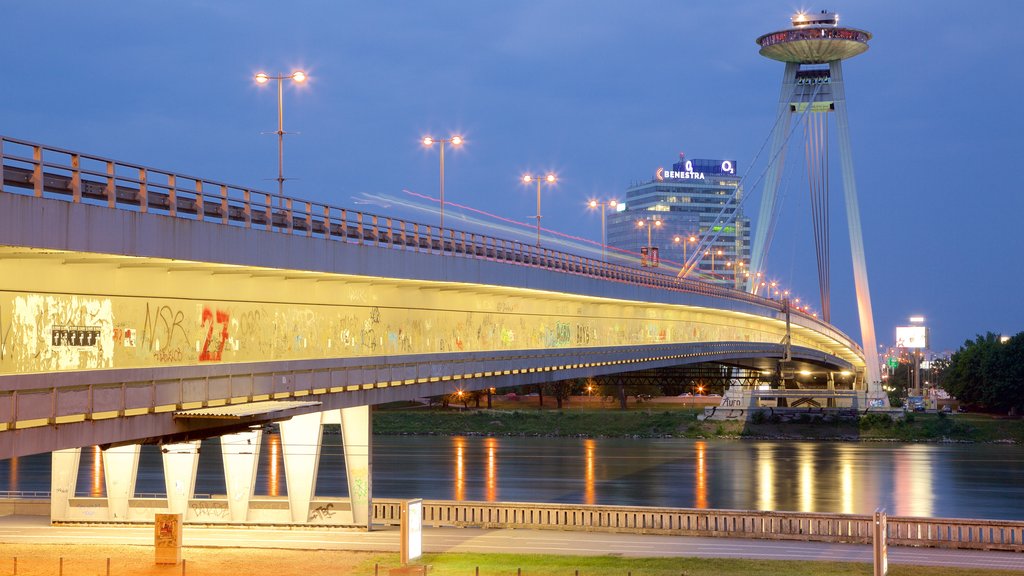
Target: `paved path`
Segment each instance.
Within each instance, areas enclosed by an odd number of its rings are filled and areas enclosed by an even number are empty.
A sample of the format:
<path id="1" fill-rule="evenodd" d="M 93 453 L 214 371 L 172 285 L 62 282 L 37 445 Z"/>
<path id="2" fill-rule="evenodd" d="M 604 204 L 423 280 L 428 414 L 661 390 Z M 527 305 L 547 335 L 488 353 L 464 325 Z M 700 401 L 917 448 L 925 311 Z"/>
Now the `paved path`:
<path id="1" fill-rule="evenodd" d="M 488 552 L 605 555 L 632 557 L 683 556 L 715 558 L 726 557 L 783 560 L 823 560 L 871 563 L 870 546 L 807 542 L 688 537 L 587 532 L 454 528 L 426 528 L 424 532 L 424 550 L 431 553 L 454 552 L 484 553 Z M 185 526 L 183 544 L 187 547 L 245 547 L 398 552 L 399 532 L 397 528 L 383 528 L 369 533 L 328 529 L 312 529 L 214 528 Z M 50 526 L 47 518 L 30 516 L 0 516 L 0 543 L 37 544 L 119 544 L 151 545 L 153 541 L 152 527 L 146 526 Z M 1017 570 L 1024 574 L 1024 554 L 1008 552 L 959 551 L 938 549 L 890 547 L 890 563 Z"/>

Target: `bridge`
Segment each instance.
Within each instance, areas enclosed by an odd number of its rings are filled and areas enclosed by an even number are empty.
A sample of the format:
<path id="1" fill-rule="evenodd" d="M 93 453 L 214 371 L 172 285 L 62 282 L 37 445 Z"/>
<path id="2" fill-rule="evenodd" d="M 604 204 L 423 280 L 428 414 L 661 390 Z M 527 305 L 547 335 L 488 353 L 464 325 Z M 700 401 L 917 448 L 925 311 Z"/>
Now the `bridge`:
<path id="1" fill-rule="evenodd" d="M 792 368 L 827 375 L 812 393 L 851 408 L 867 406 L 864 353 L 850 337 L 823 321 L 764 297 L 502 239 L 380 216 L 0 136 L 3 185 L 0 195 L 0 458 L 53 451 L 51 517 L 57 521 L 75 513 L 75 484 L 82 446 L 102 445 L 107 493 L 101 512 L 92 511 L 91 519 L 122 521 L 130 517 L 140 443 L 162 444 L 168 509 L 190 515 L 200 441 L 221 437 L 227 490 L 224 514 L 233 522 L 305 523 L 311 520 L 322 425 L 341 424 L 350 501 L 336 523 L 368 526 L 371 506 L 370 405 L 469 390 L 478 390 L 708 362 L 770 372 L 789 354 Z M 261 508 L 251 494 L 262 425 L 280 420 L 288 495 L 288 504 Z"/>

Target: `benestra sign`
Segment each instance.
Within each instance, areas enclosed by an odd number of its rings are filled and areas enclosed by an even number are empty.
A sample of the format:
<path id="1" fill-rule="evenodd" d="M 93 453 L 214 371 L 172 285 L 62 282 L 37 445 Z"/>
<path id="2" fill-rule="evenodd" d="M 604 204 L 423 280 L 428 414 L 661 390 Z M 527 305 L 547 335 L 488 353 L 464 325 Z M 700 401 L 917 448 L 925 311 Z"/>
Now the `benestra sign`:
<path id="1" fill-rule="evenodd" d="M 681 160 L 674 165 L 670 171 L 661 167 L 657 169 L 655 177 L 657 181 L 674 180 L 706 180 L 706 174 L 736 176 L 736 160 L 707 160 L 703 159 L 685 160 L 684 155 L 680 154 Z"/>

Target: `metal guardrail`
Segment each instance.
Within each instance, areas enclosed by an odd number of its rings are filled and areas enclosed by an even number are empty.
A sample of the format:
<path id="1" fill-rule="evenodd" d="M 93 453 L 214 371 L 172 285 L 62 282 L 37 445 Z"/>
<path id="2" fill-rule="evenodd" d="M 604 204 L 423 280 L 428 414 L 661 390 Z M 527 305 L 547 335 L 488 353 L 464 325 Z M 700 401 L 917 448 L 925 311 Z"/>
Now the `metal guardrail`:
<path id="1" fill-rule="evenodd" d="M 791 540 L 867 544 L 872 542 L 872 515 L 862 515 L 762 511 L 579 505 L 568 504 L 447 501 L 426 500 L 423 504 L 423 525 L 439 527 L 511 528 L 619 532 L 688 536 Z M 1024 551 L 1024 522 L 1016 521 L 903 517 L 888 516 L 888 541 L 890 545 L 960 549 Z M 401 500 L 374 499 L 372 503 L 374 522 L 387 525 L 399 525 L 401 518 Z"/>
<path id="2" fill-rule="evenodd" d="M 712 296 L 752 303 L 782 311 L 782 303 L 740 291 L 615 264 L 519 242 L 365 213 L 163 170 L 0 136 L 0 163 L 3 192 L 9 187 L 32 191 L 33 195 L 144 213 L 156 213 L 174 217 L 270 231 L 397 249 L 473 258 L 552 270 L 564 273 L 667 290 Z M 830 324 L 794 309 L 791 313 L 861 353 L 859 345 Z"/>
<path id="3" fill-rule="evenodd" d="M 871 544 L 873 517 L 869 515 L 738 510 L 588 505 L 572 504 L 423 500 L 423 525 L 435 527 L 464 527 L 633 533 L 703 537 L 738 538 L 864 544 Z M 1024 552 L 1024 521 L 887 516 L 887 540 L 890 545 L 955 549 L 996 550 Z M 374 525 L 400 526 L 403 499 L 372 499 L 372 514 Z M 49 492 L 0 492 L 0 501 L 46 501 Z M 283 503 L 280 498 L 257 497 L 253 502 Z M 193 499 L 224 499 L 223 495 L 196 494 Z M 145 497 L 159 500 L 166 496 L 154 494 Z M 88 520 L 94 524 L 104 524 L 103 520 Z M 98 502 L 105 498 L 90 498 Z M 236 525 L 222 521 L 221 525 Z M 144 497 L 137 493 L 133 499 Z"/>
<path id="4" fill-rule="evenodd" d="M 0 491 L 0 499 L 40 500 L 49 500 L 51 496 L 51 491 L 13 491 L 7 490 L 5 491 Z"/>

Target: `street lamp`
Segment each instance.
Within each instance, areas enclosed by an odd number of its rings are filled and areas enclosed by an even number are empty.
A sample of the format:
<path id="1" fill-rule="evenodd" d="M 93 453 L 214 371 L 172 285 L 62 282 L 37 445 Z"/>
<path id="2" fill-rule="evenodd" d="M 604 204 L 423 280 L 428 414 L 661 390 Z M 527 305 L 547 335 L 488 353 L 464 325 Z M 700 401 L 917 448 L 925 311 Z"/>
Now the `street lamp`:
<path id="1" fill-rule="evenodd" d="M 711 250 L 706 250 L 704 254 L 706 256 L 710 254 L 711 258 L 711 273 L 713 274 L 715 270 L 715 261 L 714 259 L 717 251 L 717 256 L 722 256 L 723 252 L 721 249 L 717 250 Z"/>
<path id="2" fill-rule="evenodd" d="M 602 257 L 603 261 L 607 261 L 606 250 L 606 234 L 605 221 L 606 209 L 610 207 L 614 209 L 618 206 L 618 202 L 614 199 L 609 201 L 601 202 L 592 199 L 589 203 L 589 207 L 592 209 L 600 207 L 601 215 L 601 231 Z"/>
<path id="3" fill-rule="evenodd" d="M 660 219 L 647 218 L 649 219 L 638 219 L 637 224 L 638 228 L 642 228 L 646 227 L 647 231 L 647 249 L 649 257 L 651 261 L 651 266 L 655 266 L 654 253 L 652 243 L 652 228 L 661 228 L 662 222 Z M 651 224 L 646 224 L 647 220 L 651 222 Z M 642 266 L 644 265 L 642 259 Z"/>
<path id="4" fill-rule="evenodd" d="M 449 142 L 452 146 L 459 147 L 463 142 L 463 137 L 456 135 L 446 139 L 435 139 L 429 136 L 422 139 L 422 143 L 425 147 L 429 147 L 436 143 L 440 143 L 440 228 L 444 229 L 444 209 L 445 205 L 444 194 L 444 187 L 445 183 L 444 172 L 444 152 L 445 144 Z"/>
<path id="5" fill-rule="evenodd" d="M 279 156 L 278 161 L 279 172 L 277 180 L 279 185 L 279 196 L 283 194 L 283 183 L 285 179 L 283 175 L 283 137 L 285 133 L 283 129 L 283 80 L 290 79 L 296 83 L 301 84 L 307 80 L 307 76 L 305 72 L 299 70 L 287 75 L 280 75 L 272 76 L 262 72 L 255 75 L 254 79 L 257 84 L 265 84 L 271 80 L 277 80 L 278 84 L 278 128 L 276 132 L 278 139 Z"/>
<path id="6" fill-rule="evenodd" d="M 523 176 L 522 180 L 526 185 L 534 181 L 537 183 L 536 201 L 537 205 L 537 213 L 536 217 L 537 223 L 537 247 L 541 247 L 541 192 L 540 194 L 542 180 L 552 186 L 557 181 L 556 176 L 550 173 L 543 177 L 527 174 Z"/>
<path id="7" fill-rule="evenodd" d="M 673 243 L 678 244 L 682 244 L 684 257 L 683 259 L 684 263 L 688 260 L 687 255 L 687 243 L 692 244 L 697 241 L 696 237 L 690 234 L 684 241 L 684 237 L 678 236 L 673 237 Z"/>

